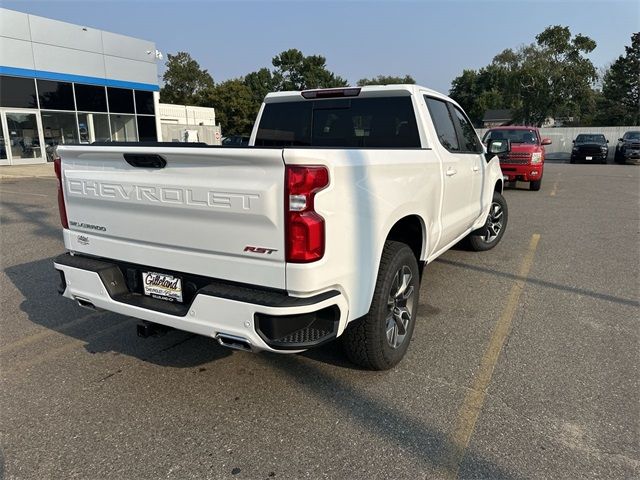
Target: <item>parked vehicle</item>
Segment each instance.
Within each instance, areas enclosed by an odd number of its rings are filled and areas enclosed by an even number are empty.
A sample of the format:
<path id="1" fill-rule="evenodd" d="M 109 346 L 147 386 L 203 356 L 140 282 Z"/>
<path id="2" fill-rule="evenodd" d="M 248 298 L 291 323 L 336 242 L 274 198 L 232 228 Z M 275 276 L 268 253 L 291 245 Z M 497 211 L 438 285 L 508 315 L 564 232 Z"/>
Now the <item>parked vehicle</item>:
<path id="1" fill-rule="evenodd" d="M 389 369 L 404 357 L 416 323 L 421 268 L 465 238 L 473 250 L 489 250 L 499 243 L 507 227 L 508 209 L 502 193 L 503 177 L 496 154 L 508 153 L 509 141 L 490 141 L 487 154 L 468 118 L 457 103 L 441 94 L 413 84 L 271 93 L 266 97 L 247 148 L 121 144 L 97 146 L 60 146 L 58 152 L 59 203 L 66 253 L 55 259 L 55 267 L 61 274 L 60 293 L 83 306 L 106 309 L 143 320 L 138 333 L 145 337 L 167 326 L 215 338 L 224 346 L 249 351 L 298 352 L 342 336 L 347 356 L 361 366 L 374 369 Z"/>
<path id="2" fill-rule="evenodd" d="M 511 149 L 509 153 L 500 156 L 500 164 L 503 172 L 510 182 L 518 181 L 529 182 L 529 189 L 535 191 L 540 190 L 543 176 L 545 156 L 545 146 L 552 143 L 550 139 L 541 137 L 538 129 L 534 127 L 518 126 L 504 126 L 489 129 L 484 135 L 483 143 L 487 144 L 492 140 L 508 139 L 511 143 Z"/>
<path id="3" fill-rule="evenodd" d="M 608 155 L 608 141 L 603 134 L 588 133 L 590 134 L 579 134 L 573 141 L 573 146 L 570 159 L 570 163 L 585 162 L 606 164 Z"/>
<path id="4" fill-rule="evenodd" d="M 640 131 L 626 131 L 622 138 L 619 138 L 616 147 L 614 161 L 617 163 L 632 163 L 636 164 L 640 163 Z"/>

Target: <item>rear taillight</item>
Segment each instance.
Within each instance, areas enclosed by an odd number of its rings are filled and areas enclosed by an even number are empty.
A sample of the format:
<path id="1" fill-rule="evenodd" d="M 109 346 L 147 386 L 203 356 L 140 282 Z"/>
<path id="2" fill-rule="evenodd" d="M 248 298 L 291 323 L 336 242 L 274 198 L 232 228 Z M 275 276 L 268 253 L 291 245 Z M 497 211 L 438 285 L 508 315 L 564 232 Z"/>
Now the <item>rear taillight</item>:
<path id="1" fill-rule="evenodd" d="M 314 211 L 314 197 L 317 192 L 328 186 L 329 182 L 328 170 L 322 166 L 286 166 L 286 173 L 285 212 L 286 218 L 286 262 L 301 263 L 307 263 L 319 260 L 323 257 L 325 246 L 325 225 L 324 218 Z"/>
<path id="2" fill-rule="evenodd" d="M 63 228 L 67 229 L 69 228 L 66 210 L 64 199 L 62 183 L 62 173 L 61 160 L 59 156 L 54 159 L 54 168 L 56 176 L 58 180 L 58 204 L 60 217 Z"/>

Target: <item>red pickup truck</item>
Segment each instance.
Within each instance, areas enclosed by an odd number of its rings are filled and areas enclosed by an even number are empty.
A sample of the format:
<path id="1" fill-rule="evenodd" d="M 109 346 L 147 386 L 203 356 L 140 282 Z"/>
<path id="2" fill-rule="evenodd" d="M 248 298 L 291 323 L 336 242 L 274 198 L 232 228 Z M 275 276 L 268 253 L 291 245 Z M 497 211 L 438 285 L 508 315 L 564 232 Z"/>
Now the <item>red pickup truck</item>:
<path id="1" fill-rule="evenodd" d="M 492 140 L 505 139 L 510 141 L 511 149 L 508 154 L 499 156 L 501 168 L 504 175 L 510 181 L 522 181 L 530 183 L 530 190 L 537 191 L 541 189 L 545 156 L 545 150 L 544 146 L 552 143 L 549 138 L 541 138 L 539 131 L 536 127 L 518 126 L 504 126 L 489 129 L 484 135 L 483 142 L 485 144 Z"/>

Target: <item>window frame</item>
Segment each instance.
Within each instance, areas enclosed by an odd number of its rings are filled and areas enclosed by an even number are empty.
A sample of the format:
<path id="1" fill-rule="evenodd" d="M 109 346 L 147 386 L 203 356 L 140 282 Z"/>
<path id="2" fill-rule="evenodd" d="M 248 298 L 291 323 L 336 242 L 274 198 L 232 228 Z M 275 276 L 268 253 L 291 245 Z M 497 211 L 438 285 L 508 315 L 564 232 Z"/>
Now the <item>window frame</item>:
<path id="1" fill-rule="evenodd" d="M 38 101 L 38 106 L 40 110 L 67 112 L 73 112 L 77 111 L 77 107 L 74 82 L 70 82 L 37 78 L 36 79 L 36 86 Z M 71 100 L 70 108 L 63 108 L 59 105 L 51 106 L 47 106 L 42 100 L 43 94 L 41 88 L 47 84 L 61 84 L 68 85 L 70 90 Z"/>
<path id="2" fill-rule="evenodd" d="M 439 144 L 449 152 L 455 154 L 460 153 L 464 153 L 461 149 L 458 127 L 454 119 L 454 115 L 449 107 L 450 102 L 444 99 L 431 95 L 425 93 L 423 95 L 425 104 L 429 113 L 430 119 L 436 133 L 436 137 Z M 436 123 L 434 119 L 433 113 L 428 100 L 432 100 L 442 102 L 445 106 L 451 120 L 452 125 L 454 129 L 454 134 L 458 143 L 458 149 L 456 150 L 451 149 L 445 145 L 443 143 L 438 133 L 438 129 Z"/>
<path id="3" fill-rule="evenodd" d="M 92 113 L 109 113 L 109 108 L 107 94 L 106 86 L 100 85 L 87 84 L 79 82 L 73 82 L 74 88 L 74 98 L 76 109 L 76 111 Z M 85 108 L 80 108 L 78 101 L 78 96 L 77 91 L 79 85 L 81 89 L 85 87 L 100 89 L 104 92 L 104 110 L 92 110 Z M 81 106 L 86 106 L 85 104 Z"/>
<path id="4" fill-rule="evenodd" d="M 127 115 L 131 114 L 136 115 L 136 107 L 134 93 L 134 89 L 106 86 L 107 106 L 109 114 Z M 114 110 L 113 106 L 122 106 L 114 104 L 122 103 L 125 100 L 124 95 L 130 95 L 130 103 L 131 111 Z M 122 94 L 122 99 L 117 97 Z"/>
<path id="5" fill-rule="evenodd" d="M 155 110 L 155 101 L 154 96 L 152 91 L 143 90 L 139 90 L 133 89 L 134 103 L 135 115 L 148 116 L 154 116 L 158 113 Z M 139 108 L 138 93 L 142 93 L 141 97 L 148 94 L 151 95 L 151 113 L 144 112 L 140 112 L 138 106 Z"/>
<path id="6" fill-rule="evenodd" d="M 32 96 L 33 103 L 18 105 L 14 105 L 13 102 L 4 103 L 0 93 L 0 108 L 9 109 L 21 109 L 38 110 L 40 109 L 38 92 L 36 79 L 32 77 L 28 77 L 2 74 L 0 77 L 6 79 L 10 82 L 14 81 L 19 82 L 25 82 L 23 83 L 31 82 L 32 87 L 32 91 L 27 94 Z"/>
<path id="7" fill-rule="evenodd" d="M 470 154 L 474 154 L 479 155 L 485 153 L 482 144 L 472 123 L 464 111 L 451 102 L 447 101 L 448 106 L 450 111 L 458 139 L 458 143 L 460 148 L 457 153 Z M 466 139 L 463 143 L 461 140 L 465 138 L 461 123 L 456 114 L 458 111 L 474 130 L 474 136 L 476 140 L 477 150 L 468 150 L 462 148 L 463 144 L 466 145 Z"/>

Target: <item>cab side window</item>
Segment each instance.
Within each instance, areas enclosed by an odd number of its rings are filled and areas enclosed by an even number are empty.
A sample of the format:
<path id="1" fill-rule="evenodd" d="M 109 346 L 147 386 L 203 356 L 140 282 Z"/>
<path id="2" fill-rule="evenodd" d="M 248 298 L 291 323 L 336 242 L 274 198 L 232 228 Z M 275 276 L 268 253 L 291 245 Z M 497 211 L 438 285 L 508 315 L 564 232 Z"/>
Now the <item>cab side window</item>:
<path id="1" fill-rule="evenodd" d="M 483 150 L 473 126 L 462 111 L 458 108 L 452 105 L 455 115 L 455 120 L 458 124 L 461 136 L 460 140 L 461 146 L 460 150 L 463 152 L 472 153 L 482 153 Z"/>
<path id="2" fill-rule="evenodd" d="M 460 147 L 456 133 L 456 129 L 450 112 L 446 102 L 441 100 L 425 96 L 425 100 L 439 140 L 442 145 L 448 150 L 454 152 L 460 152 Z"/>

